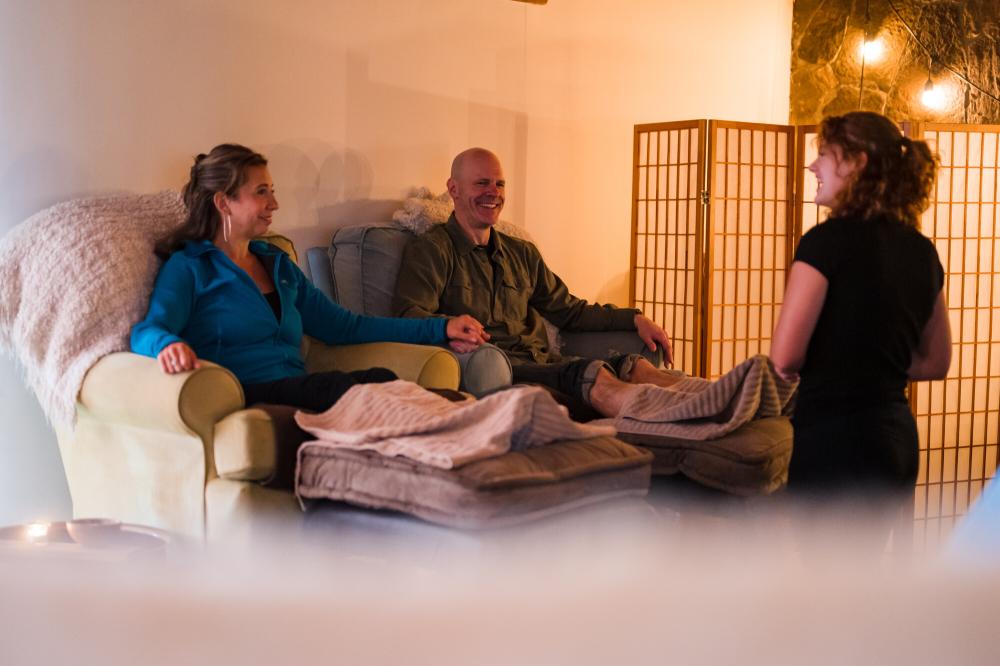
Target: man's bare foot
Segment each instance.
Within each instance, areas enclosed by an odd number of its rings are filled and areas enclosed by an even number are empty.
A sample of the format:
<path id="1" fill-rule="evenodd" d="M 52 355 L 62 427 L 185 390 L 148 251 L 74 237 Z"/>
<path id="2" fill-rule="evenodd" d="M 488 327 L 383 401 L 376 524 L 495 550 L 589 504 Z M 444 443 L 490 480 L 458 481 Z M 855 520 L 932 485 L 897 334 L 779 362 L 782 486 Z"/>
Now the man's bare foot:
<path id="1" fill-rule="evenodd" d="M 616 378 L 607 369 L 602 369 L 597 375 L 589 394 L 589 400 L 591 407 L 606 417 L 614 418 L 620 414 L 622 410 L 641 389 L 641 386 L 624 382 Z"/>
<path id="2" fill-rule="evenodd" d="M 655 367 L 655 366 L 644 358 L 636 362 L 628 376 L 627 381 L 632 384 L 652 384 L 663 387 L 670 387 L 685 378 L 680 374 L 675 375 L 663 372 Z"/>

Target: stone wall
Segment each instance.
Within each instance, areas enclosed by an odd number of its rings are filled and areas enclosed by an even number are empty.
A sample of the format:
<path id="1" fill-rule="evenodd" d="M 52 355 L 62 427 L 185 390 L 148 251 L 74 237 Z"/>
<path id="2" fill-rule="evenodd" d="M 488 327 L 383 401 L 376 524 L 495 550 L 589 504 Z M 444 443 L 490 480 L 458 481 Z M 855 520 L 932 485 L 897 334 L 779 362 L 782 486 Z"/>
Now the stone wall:
<path id="1" fill-rule="evenodd" d="M 790 123 L 797 124 L 817 123 L 823 116 L 856 110 L 860 109 L 880 112 L 895 120 L 983 123 L 1000 123 L 1000 103 L 970 86 L 945 68 L 949 66 L 995 96 L 1000 96 L 1000 0 L 891 0 L 870 0 L 866 19 L 866 0 L 794 0 L 790 106 Z M 867 23 L 869 38 L 878 38 L 884 46 L 881 58 L 865 58 L 862 83 L 861 46 Z M 944 94 L 940 109 L 927 108 L 920 99 L 929 75 Z M 892 4 L 934 57 L 930 58 L 916 42 L 893 11 Z"/>

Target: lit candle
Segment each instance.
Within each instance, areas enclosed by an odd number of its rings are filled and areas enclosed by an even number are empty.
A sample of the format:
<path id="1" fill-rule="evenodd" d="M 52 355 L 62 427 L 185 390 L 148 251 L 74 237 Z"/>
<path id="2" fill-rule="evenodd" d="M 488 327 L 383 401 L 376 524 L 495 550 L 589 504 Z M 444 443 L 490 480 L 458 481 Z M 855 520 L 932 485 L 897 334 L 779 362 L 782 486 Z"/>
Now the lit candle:
<path id="1" fill-rule="evenodd" d="M 49 523 L 32 523 L 27 525 L 25 530 L 28 541 L 35 542 L 42 540 L 48 535 L 49 527 Z"/>

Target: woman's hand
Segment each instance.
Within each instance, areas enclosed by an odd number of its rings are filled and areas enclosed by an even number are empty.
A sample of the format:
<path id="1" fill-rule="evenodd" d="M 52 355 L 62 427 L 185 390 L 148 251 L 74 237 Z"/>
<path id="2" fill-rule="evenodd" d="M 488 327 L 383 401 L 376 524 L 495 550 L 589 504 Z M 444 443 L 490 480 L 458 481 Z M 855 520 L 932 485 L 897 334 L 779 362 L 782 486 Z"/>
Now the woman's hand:
<path id="1" fill-rule="evenodd" d="M 448 319 L 446 330 L 450 348 L 458 353 L 467 353 L 472 351 L 489 340 L 490 336 L 484 329 L 481 323 L 469 315 L 462 315 Z"/>
<path id="2" fill-rule="evenodd" d="M 173 374 L 190 370 L 200 368 L 200 362 L 192 349 L 185 343 L 181 342 L 177 342 L 169 345 L 162 350 L 157 356 L 157 360 L 164 373 Z"/>
<path id="3" fill-rule="evenodd" d="M 798 372 L 790 371 L 774 365 L 774 372 L 783 380 L 791 384 L 799 382 L 800 378 Z"/>

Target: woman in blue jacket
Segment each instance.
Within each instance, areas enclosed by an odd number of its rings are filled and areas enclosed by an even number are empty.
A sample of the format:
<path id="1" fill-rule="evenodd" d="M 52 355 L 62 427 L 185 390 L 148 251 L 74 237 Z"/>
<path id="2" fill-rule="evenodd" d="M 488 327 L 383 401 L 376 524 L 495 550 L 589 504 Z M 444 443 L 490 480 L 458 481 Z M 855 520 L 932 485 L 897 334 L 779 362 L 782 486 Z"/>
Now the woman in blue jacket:
<path id="1" fill-rule="evenodd" d="M 255 238 L 267 232 L 278 205 L 265 157 L 247 148 L 236 144 L 222 144 L 197 157 L 182 195 L 188 212 L 185 222 L 157 244 L 156 253 L 166 260 L 157 277 L 147 315 L 131 331 L 132 351 L 156 358 L 162 370 L 170 375 L 199 367 L 199 359 L 206 359 L 230 369 L 243 385 L 247 404 L 262 402 L 291 405 L 318 411 L 328 408 L 356 383 L 392 381 L 396 375 L 382 367 L 354 373 L 332 372 L 306 374 L 300 348 L 303 333 L 332 345 L 384 341 L 435 344 L 447 341 L 464 349 L 487 340 L 481 324 L 470 316 L 416 320 L 360 316 L 332 302 L 308 281 L 293 261 L 281 251 Z"/>

